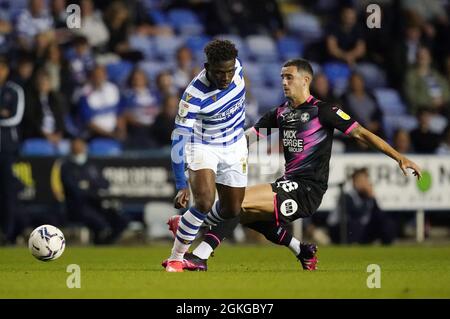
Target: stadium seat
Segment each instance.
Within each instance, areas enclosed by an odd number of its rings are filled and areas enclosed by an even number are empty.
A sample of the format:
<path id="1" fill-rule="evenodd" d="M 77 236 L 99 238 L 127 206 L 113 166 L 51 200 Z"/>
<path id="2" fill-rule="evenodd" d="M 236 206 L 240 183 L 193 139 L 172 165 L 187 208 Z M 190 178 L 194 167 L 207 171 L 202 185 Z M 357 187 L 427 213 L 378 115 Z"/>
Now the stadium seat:
<path id="1" fill-rule="evenodd" d="M 203 26 L 196 14 L 190 10 L 182 9 L 173 9 L 168 12 L 167 16 L 170 25 L 172 25 L 179 34 L 191 35 L 202 34 L 204 30 Z"/>
<path id="2" fill-rule="evenodd" d="M 133 68 L 133 64 L 131 62 L 125 61 L 118 61 L 118 62 L 107 64 L 106 67 L 108 78 L 111 81 L 115 83 L 120 86 L 121 86 L 125 83 Z"/>
<path id="3" fill-rule="evenodd" d="M 416 128 L 418 124 L 417 120 L 414 116 L 405 114 L 403 115 L 384 115 L 383 118 L 384 130 L 388 140 L 392 140 L 395 130 L 399 129 L 403 129 L 409 132 L 410 131 Z"/>
<path id="4" fill-rule="evenodd" d="M 173 66 L 173 63 L 156 62 L 152 61 L 143 61 L 138 64 L 138 67 L 144 71 L 151 82 L 154 82 L 156 78 L 159 73 L 166 70 L 170 70 Z"/>
<path id="5" fill-rule="evenodd" d="M 406 113 L 406 107 L 402 101 L 400 96 L 398 92 L 394 89 L 388 88 L 379 88 L 372 91 L 379 105 L 383 112 L 385 116 L 393 115 L 391 116 L 401 115 Z"/>
<path id="6" fill-rule="evenodd" d="M 155 9 L 150 9 L 148 13 L 148 14 L 150 18 L 155 24 L 159 26 L 168 25 L 170 24 L 166 15 L 163 11 Z"/>
<path id="7" fill-rule="evenodd" d="M 281 88 L 253 87 L 252 92 L 253 96 L 257 99 L 259 106 L 259 111 L 262 115 L 267 111 L 279 105 L 283 101 L 283 97 Z"/>
<path id="8" fill-rule="evenodd" d="M 155 36 L 154 40 L 156 55 L 160 60 L 165 61 L 174 61 L 177 49 L 185 43 L 181 37 L 171 36 Z"/>
<path id="9" fill-rule="evenodd" d="M 189 48 L 190 48 L 194 56 L 198 63 L 202 63 L 205 59 L 204 54 L 204 48 L 206 45 L 211 39 L 209 36 L 203 35 L 196 35 L 192 36 L 188 36 L 185 40 L 185 45 Z"/>
<path id="10" fill-rule="evenodd" d="M 293 37 L 284 37 L 279 40 L 277 44 L 279 55 L 283 60 L 286 60 L 294 58 L 298 58 L 303 56 L 303 44 L 300 39 Z"/>
<path id="11" fill-rule="evenodd" d="M 131 49 L 137 50 L 141 52 L 147 60 L 148 59 L 152 59 L 156 58 L 155 50 L 153 42 L 151 38 L 146 36 L 133 34 L 129 38 L 129 44 Z"/>
<path id="12" fill-rule="evenodd" d="M 310 64 L 313 70 L 314 74 L 315 75 L 321 72 L 322 72 L 322 68 L 320 64 L 319 63 L 310 61 Z"/>
<path id="13" fill-rule="evenodd" d="M 247 61 L 243 61 L 244 69 L 243 67 L 244 72 L 244 76 L 250 81 L 250 87 L 263 86 L 265 85 L 265 82 L 263 69 L 264 65 L 263 64 Z"/>
<path id="14" fill-rule="evenodd" d="M 387 83 L 386 76 L 385 72 L 379 68 L 376 64 L 370 63 L 361 63 L 356 66 L 355 71 L 362 75 L 364 79 L 366 88 L 372 90 L 376 88 L 385 87 Z"/>
<path id="15" fill-rule="evenodd" d="M 328 80 L 336 95 L 340 96 L 339 95 L 343 94 L 346 89 L 348 84 L 348 80 L 351 72 L 347 64 L 339 62 L 328 62 L 323 65 L 322 69 L 323 73 L 327 76 Z"/>
<path id="16" fill-rule="evenodd" d="M 257 61 L 264 62 L 271 61 L 269 62 L 278 61 L 278 51 L 276 45 L 274 41 L 271 37 L 262 35 L 251 35 L 246 38 L 246 42 L 250 56 Z"/>
<path id="17" fill-rule="evenodd" d="M 292 34 L 299 35 L 302 40 L 306 43 L 314 42 L 322 38 L 323 32 L 320 21 L 315 15 L 307 13 L 301 12 L 294 12 L 287 15 L 286 23 L 288 29 Z"/>
<path id="18" fill-rule="evenodd" d="M 112 139 L 104 138 L 95 138 L 90 142 L 88 147 L 89 155 L 96 156 L 116 156 L 121 154 L 122 150 L 121 144 L 118 142 Z"/>
<path id="19" fill-rule="evenodd" d="M 261 67 L 263 68 L 264 72 L 264 78 L 266 82 L 267 85 L 277 88 L 281 88 L 281 68 L 279 63 L 269 63 L 265 64 L 262 64 Z"/>
<path id="20" fill-rule="evenodd" d="M 43 138 L 31 138 L 25 140 L 22 144 L 21 150 L 21 154 L 25 156 L 54 156 L 58 155 L 57 148 L 50 142 Z"/>

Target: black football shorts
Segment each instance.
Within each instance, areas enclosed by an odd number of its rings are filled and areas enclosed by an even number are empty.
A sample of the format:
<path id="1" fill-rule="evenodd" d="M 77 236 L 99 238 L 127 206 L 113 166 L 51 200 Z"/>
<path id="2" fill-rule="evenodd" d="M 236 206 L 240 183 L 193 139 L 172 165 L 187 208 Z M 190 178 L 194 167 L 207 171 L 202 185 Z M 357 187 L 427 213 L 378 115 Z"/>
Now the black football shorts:
<path id="1" fill-rule="evenodd" d="M 291 179 L 289 180 L 281 178 L 271 184 L 272 190 L 276 195 L 274 201 L 274 213 L 277 224 L 285 225 L 290 223 L 299 218 L 311 217 L 315 213 L 321 202 L 324 192 L 313 186 L 311 183 L 296 179 Z"/>

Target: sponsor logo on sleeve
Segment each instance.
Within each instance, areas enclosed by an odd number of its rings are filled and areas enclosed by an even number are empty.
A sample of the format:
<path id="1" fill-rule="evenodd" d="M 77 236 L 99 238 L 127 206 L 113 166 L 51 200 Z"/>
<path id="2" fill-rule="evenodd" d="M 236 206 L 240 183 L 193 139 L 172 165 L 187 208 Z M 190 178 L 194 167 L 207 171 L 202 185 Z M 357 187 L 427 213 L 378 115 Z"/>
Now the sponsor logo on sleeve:
<path id="1" fill-rule="evenodd" d="M 346 113 L 340 109 L 338 109 L 336 113 L 338 116 L 347 121 L 348 120 L 350 120 L 350 116 Z"/>
<path id="2" fill-rule="evenodd" d="M 186 117 L 188 115 L 189 109 L 189 105 L 186 103 L 181 102 L 179 106 L 178 113 L 178 115 L 182 118 Z"/>

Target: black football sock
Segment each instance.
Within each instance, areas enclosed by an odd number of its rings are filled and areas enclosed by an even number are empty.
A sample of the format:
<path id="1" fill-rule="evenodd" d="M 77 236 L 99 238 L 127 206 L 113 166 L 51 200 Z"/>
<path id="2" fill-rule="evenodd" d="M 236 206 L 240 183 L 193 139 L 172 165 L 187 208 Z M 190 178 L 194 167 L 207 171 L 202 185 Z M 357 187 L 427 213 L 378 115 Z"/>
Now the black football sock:
<path id="1" fill-rule="evenodd" d="M 226 237 L 231 237 L 234 231 L 240 220 L 240 216 L 238 216 L 233 218 L 225 220 L 215 226 L 212 226 L 210 230 L 205 234 L 203 241 L 212 247 L 213 251 Z"/>
<path id="2" fill-rule="evenodd" d="M 293 237 L 291 233 L 287 229 L 282 226 L 276 226 L 275 222 L 269 221 L 259 221 L 246 224 L 244 226 L 252 229 L 264 235 L 266 239 L 270 241 L 275 244 L 284 246 L 289 247 L 290 244 Z"/>

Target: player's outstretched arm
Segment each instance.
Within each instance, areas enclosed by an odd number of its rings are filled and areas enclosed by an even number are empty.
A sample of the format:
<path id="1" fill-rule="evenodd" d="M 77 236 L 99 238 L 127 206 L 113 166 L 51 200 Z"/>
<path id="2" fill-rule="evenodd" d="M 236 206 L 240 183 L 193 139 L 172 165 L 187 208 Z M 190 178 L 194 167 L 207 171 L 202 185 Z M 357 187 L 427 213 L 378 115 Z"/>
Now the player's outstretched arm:
<path id="1" fill-rule="evenodd" d="M 405 156 L 401 154 L 394 149 L 389 144 L 379 137 L 358 124 L 350 133 L 350 136 L 376 149 L 394 159 L 398 164 L 403 173 L 407 176 L 407 170 L 408 168 L 413 170 L 413 175 L 417 176 L 417 178 L 421 178 L 421 170 L 417 164 L 410 160 Z"/>

